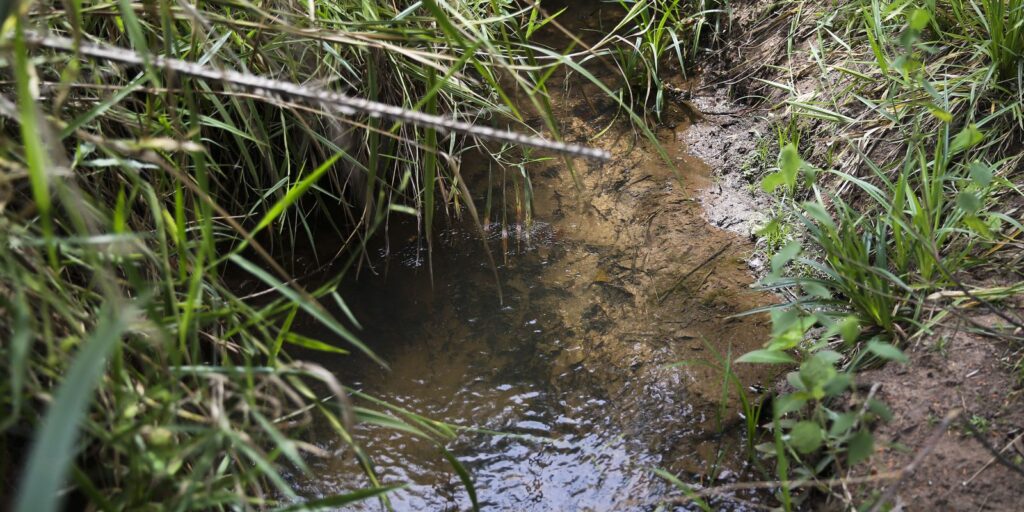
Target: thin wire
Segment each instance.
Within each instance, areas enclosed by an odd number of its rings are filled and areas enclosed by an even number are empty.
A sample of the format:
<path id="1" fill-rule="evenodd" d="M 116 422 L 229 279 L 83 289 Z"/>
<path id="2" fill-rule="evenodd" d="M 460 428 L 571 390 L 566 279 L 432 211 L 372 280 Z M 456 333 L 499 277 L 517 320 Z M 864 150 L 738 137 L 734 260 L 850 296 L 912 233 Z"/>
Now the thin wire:
<path id="1" fill-rule="evenodd" d="M 138 66 L 147 66 L 237 86 L 253 91 L 256 95 L 272 98 L 279 96 L 298 98 L 336 110 L 345 115 L 363 114 L 373 117 L 431 127 L 443 132 L 456 132 L 491 140 L 549 150 L 569 155 L 599 160 L 610 160 L 611 154 L 605 150 L 573 144 L 568 144 L 514 132 L 466 122 L 452 118 L 429 114 L 327 90 L 230 70 L 220 70 L 192 62 L 155 55 L 146 58 L 134 51 L 109 45 L 82 43 L 77 48 L 71 39 L 28 32 L 24 35 L 29 44 L 100 59 Z"/>

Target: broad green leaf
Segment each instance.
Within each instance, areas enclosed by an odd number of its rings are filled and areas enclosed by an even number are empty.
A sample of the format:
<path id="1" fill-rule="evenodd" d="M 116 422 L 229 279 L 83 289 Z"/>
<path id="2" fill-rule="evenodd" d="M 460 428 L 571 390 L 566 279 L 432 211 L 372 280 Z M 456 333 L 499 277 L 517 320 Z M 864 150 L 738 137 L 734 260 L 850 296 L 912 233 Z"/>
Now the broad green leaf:
<path id="1" fill-rule="evenodd" d="M 772 192 L 780 186 L 785 185 L 790 191 L 794 190 L 797 184 L 797 179 L 801 170 L 807 170 L 807 180 L 808 184 L 813 183 L 813 181 L 816 170 L 805 164 L 799 154 L 795 144 L 789 143 L 780 150 L 778 162 L 779 171 L 775 172 L 764 177 L 761 184 L 762 189 L 766 192 Z"/>
<path id="2" fill-rule="evenodd" d="M 973 161 L 968 165 L 968 169 L 970 177 L 975 183 L 982 187 L 987 187 L 991 182 L 994 175 L 994 171 L 993 167 L 981 161 Z"/>
<path id="3" fill-rule="evenodd" d="M 794 324 L 798 322 L 801 317 L 799 311 L 794 308 L 788 308 L 786 309 L 772 309 L 770 312 L 772 327 L 771 333 L 773 337 L 777 336 L 791 329 Z"/>
<path id="4" fill-rule="evenodd" d="M 769 193 L 774 192 L 779 187 L 786 184 L 785 176 L 780 172 L 775 172 L 765 176 L 761 182 L 761 187 L 764 192 Z"/>
<path id="5" fill-rule="evenodd" d="M 777 274 L 792 260 L 798 256 L 801 250 L 801 244 L 795 240 L 788 243 L 775 254 L 771 259 L 771 268 L 773 274 Z"/>
<path id="6" fill-rule="evenodd" d="M 796 360 L 786 353 L 778 350 L 759 349 L 747 353 L 738 358 L 735 362 L 740 363 L 778 364 L 795 364 Z"/>
<path id="7" fill-rule="evenodd" d="M 795 144 L 791 142 L 782 147 L 780 151 L 779 162 L 779 169 L 788 177 L 793 177 L 795 184 L 795 176 L 803 165 L 803 161 L 799 154 L 798 150 Z"/>
<path id="8" fill-rule="evenodd" d="M 867 407 L 868 405 L 868 410 L 875 414 L 885 422 L 891 421 L 893 417 L 893 414 L 890 408 L 883 402 L 876 399 L 868 400 Z"/>
<path id="9" fill-rule="evenodd" d="M 817 321 L 815 317 L 800 314 L 795 310 L 789 310 L 780 314 L 773 311 L 772 316 L 772 337 L 767 348 L 774 350 L 788 350 L 794 348 L 802 342 L 808 329 L 814 326 Z"/>
<path id="10" fill-rule="evenodd" d="M 768 223 L 756 231 L 756 235 L 767 238 L 777 237 L 783 234 L 783 226 L 777 217 L 772 217 Z"/>
<path id="11" fill-rule="evenodd" d="M 800 421 L 793 426 L 789 433 L 789 444 L 798 452 L 802 454 L 808 454 L 814 452 L 820 448 L 823 442 L 824 436 L 822 429 L 817 423 L 809 421 Z"/>
<path id="12" fill-rule="evenodd" d="M 874 450 L 874 440 L 872 434 L 865 430 L 860 430 L 851 437 L 847 445 L 848 465 L 855 465 L 869 458 L 872 454 Z"/>
<path id="13" fill-rule="evenodd" d="M 839 324 L 839 331 L 843 339 L 845 344 L 850 345 L 854 343 L 860 335 L 860 331 L 861 331 L 859 319 L 856 315 L 847 315 Z"/>
<path id="14" fill-rule="evenodd" d="M 931 114 L 938 119 L 944 123 L 949 123 L 954 119 L 951 113 L 943 109 L 933 106 L 929 106 L 928 109 Z"/>
<path id="15" fill-rule="evenodd" d="M 954 138 L 951 144 L 951 150 L 952 154 L 957 154 L 978 144 L 983 141 L 985 136 L 983 132 L 978 129 L 975 124 L 969 124 L 960 131 Z"/>
<path id="16" fill-rule="evenodd" d="M 774 413 L 778 416 L 782 416 L 788 413 L 801 409 L 807 402 L 809 397 L 806 393 L 796 392 L 779 396 L 773 401 Z"/>
<path id="17" fill-rule="evenodd" d="M 963 190 L 957 196 L 956 203 L 959 208 L 969 215 L 974 215 L 981 210 L 983 206 L 981 197 L 977 192 L 969 190 Z"/>
<path id="18" fill-rule="evenodd" d="M 857 413 L 847 412 L 845 413 L 836 414 L 832 419 L 832 423 L 829 429 L 829 436 L 836 437 L 845 435 L 853 426 L 857 417 Z"/>
<path id="19" fill-rule="evenodd" d="M 793 371 L 787 373 L 786 377 L 786 381 L 794 388 L 803 392 L 807 392 L 807 389 L 804 383 L 800 377 L 799 371 Z M 810 393 L 807 393 L 808 397 L 811 397 Z"/>
<path id="20" fill-rule="evenodd" d="M 868 342 L 867 349 L 872 353 L 881 358 L 886 360 L 897 361 L 905 364 L 908 360 L 907 356 L 898 348 L 888 343 L 876 339 Z"/>
<path id="21" fill-rule="evenodd" d="M 826 358 L 816 354 L 804 361 L 801 365 L 799 372 L 800 381 L 804 384 L 805 388 L 811 393 L 814 398 L 819 399 L 825 396 L 825 387 L 837 374 L 837 372 L 832 364 L 827 361 Z"/>
<path id="22" fill-rule="evenodd" d="M 838 352 L 831 350 L 820 350 L 814 354 L 829 364 L 834 364 L 842 360 L 844 356 Z"/>
<path id="23" fill-rule="evenodd" d="M 930 13 L 924 9 L 916 9 L 911 13 L 909 25 L 912 30 L 920 31 L 925 28 L 931 19 Z"/>
<path id="24" fill-rule="evenodd" d="M 831 397 L 840 395 L 845 392 L 849 388 L 853 381 L 852 376 L 848 373 L 837 373 L 834 377 L 827 382 L 824 387 L 825 396 Z"/>

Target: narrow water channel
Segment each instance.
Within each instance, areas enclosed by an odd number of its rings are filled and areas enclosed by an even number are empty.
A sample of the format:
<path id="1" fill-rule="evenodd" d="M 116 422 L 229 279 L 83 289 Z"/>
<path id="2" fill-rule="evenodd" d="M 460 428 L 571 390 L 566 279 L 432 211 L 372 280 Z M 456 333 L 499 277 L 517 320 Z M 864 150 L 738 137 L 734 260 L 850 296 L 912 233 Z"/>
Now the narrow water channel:
<path id="1" fill-rule="evenodd" d="M 463 432 L 445 447 L 471 472 L 481 507 L 486 510 L 653 510 L 678 492 L 651 471 L 662 467 L 698 488 L 760 477 L 748 467 L 734 389 L 719 368 L 722 361 L 759 346 L 766 339 L 767 319 L 762 316 L 735 316 L 770 300 L 749 288 L 752 279 L 745 265 L 751 242 L 708 225 L 698 198 L 702 188 L 715 185 L 704 165 L 686 154 L 680 136 L 692 119 L 685 108 L 671 104 L 658 130 L 659 143 L 668 151 L 671 165 L 626 123 L 616 122 L 618 107 L 580 76 L 554 76 L 551 82 L 565 84 L 551 95 L 566 138 L 585 140 L 611 125 L 595 143 L 614 154 L 611 164 L 577 163 L 572 172 L 558 159 L 528 167 L 533 192 L 532 219 L 525 225 L 510 223 L 487 232 L 488 243 L 498 263 L 496 281 L 477 227 L 452 220 L 434 242 L 432 263 L 414 228 L 394 226 L 385 245 L 370 256 L 377 272 L 362 272 L 341 287 L 345 299 L 364 328 L 358 335 L 391 365 L 389 371 L 357 356 L 318 360 L 351 387 L 424 416 L 477 430 Z M 390 495 L 394 510 L 465 510 L 471 506 L 466 489 L 435 445 L 400 431 L 362 427 L 355 434 L 374 462 L 382 484 L 410 484 Z M 320 497 L 364 487 L 370 482 L 336 435 L 325 426 L 311 435 L 312 442 L 339 456 L 311 460 L 312 476 L 295 482 L 306 497 Z M 560 19 L 584 35 L 605 23 L 598 2 L 576 2 Z M 712 504 L 723 511 L 756 509 L 763 496 L 751 493 L 718 497 Z M 465 161 L 462 172 L 486 183 L 487 161 Z M 767 379 L 750 368 L 736 368 L 743 386 Z M 301 327 L 326 340 L 331 337 L 311 324 Z M 373 500 L 355 508 L 378 510 L 383 504 Z"/>
<path id="2" fill-rule="evenodd" d="M 568 292 L 544 283 L 545 268 L 565 250 L 543 226 L 499 267 L 504 301 L 500 303 L 494 278 L 477 236 L 470 230 L 447 230 L 435 252 L 432 287 L 421 247 L 414 241 L 395 249 L 386 276 L 359 279 L 349 293 L 351 307 L 367 328 L 362 335 L 392 367 L 387 371 L 367 361 L 341 361 L 333 368 L 354 388 L 433 419 L 494 431 L 504 434 L 465 433 L 448 447 L 473 475 L 481 507 L 492 510 L 624 509 L 634 500 L 666 491 L 645 468 L 660 465 L 660 457 L 647 451 L 640 440 L 625 436 L 609 414 L 609 397 L 599 388 L 574 384 L 573 374 L 587 371 L 564 354 L 563 347 L 574 334 L 550 305 L 575 300 Z M 363 447 L 375 458 L 383 482 L 409 482 L 413 486 L 393 494 L 391 504 L 398 510 L 468 509 L 469 497 L 449 465 L 432 444 L 403 433 L 379 429 L 363 433 Z M 317 477 L 305 484 L 311 495 L 343 491 L 365 481 L 351 457 L 317 461 L 312 470 Z M 379 508 L 374 501 L 365 508 Z"/>

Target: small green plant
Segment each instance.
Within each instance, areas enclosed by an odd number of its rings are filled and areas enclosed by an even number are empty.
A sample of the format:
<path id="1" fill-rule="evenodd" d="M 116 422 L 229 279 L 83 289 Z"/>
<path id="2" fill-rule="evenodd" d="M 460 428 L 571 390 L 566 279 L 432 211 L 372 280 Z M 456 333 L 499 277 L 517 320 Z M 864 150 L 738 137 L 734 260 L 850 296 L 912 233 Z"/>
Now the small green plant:
<path id="1" fill-rule="evenodd" d="M 600 42 L 593 46 L 598 55 L 609 55 L 615 64 L 623 86 L 617 91 L 621 100 L 640 111 L 645 120 L 647 111 L 654 112 L 654 121 L 660 121 L 668 100 L 664 83 L 667 60 L 673 62 L 681 78 L 686 78 L 689 64 L 702 47 L 713 44 L 713 39 L 726 28 L 726 10 L 721 0 L 617 0 L 625 14 Z"/>
<path id="2" fill-rule="evenodd" d="M 761 182 L 762 188 L 765 192 L 773 192 L 781 186 L 791 195 L 795 193 L 798 186 L 801 182 L 800 178 L 803 177 L 803 183 L 808 184 L 812 183 L 817 172 L 816 168 L 806 163 L 800 156 L 795 142 L 790 142 L 781 146 L 777 166 L 778 170 L 764 177 Z"/>
<path id="3" fill-rule="evenodd" d="M 973 414 L 968 421 L 975 431 L 982 435 L 987 434 L 990 429 L 990 421 L 986 418 L 977 414 Z"/>
<path id="4" fill-rule="evenodd" d="M 793 391 L 776 396 L 773 402 L 773 420 L 770 428 L 776 439 L 756 446 L 762 456 L 775 459 L 778 476 L 781 480 L 818 478 L 835 465 L 846 467 L 857 464 L 871 456 L 876 442 L 869 428 L 877 420 L 889 421 L 891 414 L 887 406 L 870 395 L 862 397 L 855 391 L 856 369 L 865 357 L 899 361 L 905 361 L 903 354 L 894 346 L 875 338 L 864 343 L 862 352 L 842 368 L 840 364 L 847 358 L 831 347 L 837 343 L 847 347 L 854 347 L 860 334 L 860 326 L 855 316 L 839 317 L 791 308 L 772 310 L 772 336 L 765 348 L 744 354 L 735 362 L 742 363 L 798 365 L 796 370 L 788 373 L 786 379 Z M 788 510 L 798 498 L 784 487 L 780 492 L 780 499 Z M 809 339 L 809 334 L 815 327 L 822 328 L 820 336 Z"/>
<path id="5" fill-rule="evenodd" d="M 770 218 L 767 224 L 757 230 L 756 234 L 764 244 L 765 251 L 770 254 L 776 254 L 787 242 L 791 240 L 792 230 L 791 226 L 786 221 L 786 217 L 781 213 L 777 213 Z"/>
<path id="6" fill-rule="evenodd" d="M 665 90 L 661 76 L 663 60 L 671 53 L 676 58 L 680 70 L 685 70 L 685 61 L 679 38 L 681 27 L 681 17 L 680 0 L 640 0 L 634 1 L 620 0 L 620 4 L 626 13 L 611 34 L 611 53 L 624 83 L 622 90 L 629 103 L 645 110 L 649 105 L 659 121 L 665 106 Z"/>
<path id="7" fill-rule="evenodd" d="M 788 290 L 791 300 L 772 309 L 772 338 L 763 348 L 741 356 L 736 363 L 781 364 L 796 368 L 786 376 L 792 391 L 775 398 L 774 441 L 758 446 L 765 456 L 776 458 L 777 478 L 784 480 L 798 474 L 810 477 L 841 470 L 864 459 L 873 449 L 870 422 L 890 416 L 888 408 L 853 385 L 864 365 L 908 361 L 898 345 L 921 329 L 921 309 L 929 294 L 958 285 L 956 274 L 979 264 L 979 251 L 991 251 L 1007 227 L 1020 230 L 1018 221 L 998 211 L 997 199 L 1006 192 L 1021 193 L 1006 177 L 1022 157 L 1005 151 L 1024 130 L 1020 102 L 1024 71 L 1020 53 L 1022 2 L 929 2 L 921 8 L 906 2 L 864 1 L 842 6 L 830 22 L 847 22 L 846 41 L 839 40 L 831 51 L 848 59 L 834 69 L 851 80 L 849 87 L 825 87 L 833 96 L 790 99 L 794 114 L 779 132 L 780 151 L 776 171 L 764 177 L 761 188 L 778 194 L 783 206 L 800 227 L 795 240 L 777 247 L 763 288 Z M 865 118 L 888 126 L 852 143 L 845 151 L 830 146 L 822 159 L 842 170 L 821 169 L 805 161 L 799 153 L 799 119 L 823 119 L 840 134 L 854 133 Z M 884 159 L 860 148 L 887 137 L 890 148 Z M 866 66 L 849 52 L 856 45 L 869 48 L 875 60 Z M 840 25 L 825 24 L 821 41 L 841 37 Z M 784 486 L 778 495 L 785 508 L 792 509 L 797 498 Z M 970 423 L 979 431 L 988 426 L 983 417 Z M 938 340 L 935 350 L 946 351 L 946 340 Z M 778 225 L 766 235 L 778 234 Z"/>
<path id="8" fill-rule="evenodd" d="M 935 342 L 933 346 L 933 350 L 938 353 L 944 358 L 948 357 L 950 341 L 950 337 L 944 335 L 938 337 Z"/>
<path id="9" fill-rule="evenodd" d="M 754 150 L 751 156 L 743 163 L 742 170 L 744 177 L 752 182 L 757 178 L 759 178 L 761 173 L 774 166 L 774 155 L 772 139 L 766 136 L 762 136 L 757 139 Z"/>

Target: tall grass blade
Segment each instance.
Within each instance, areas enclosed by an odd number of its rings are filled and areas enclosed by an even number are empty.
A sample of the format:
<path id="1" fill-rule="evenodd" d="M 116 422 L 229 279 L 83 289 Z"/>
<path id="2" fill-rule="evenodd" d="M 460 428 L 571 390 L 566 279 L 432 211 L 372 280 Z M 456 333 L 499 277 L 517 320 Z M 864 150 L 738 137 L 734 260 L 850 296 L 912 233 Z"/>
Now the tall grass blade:
<path id="1" fill-rule="evenodd" d="M 229 259 L 247 272 L 265 283 L 297 305 L 330 330 L 350 343 L 383 367 L 388 367 L 385 362 L 353 334 L 345 328 L 320 305 L 311 302 L 287 285 L 277 279 L 261 268 L 237 254 L 232 254 Z"/>
<path id="2" fill-rule="evenodd" d="M 405 488 L 405 484 L 395 486 L 385 486 L 359 490 L 345 494 L 332 496 L 275 509 L 275 512 L 300 512 L 315 511 L 329 509 L 334 509 L 366 500 L 371 498 L 380 497 L 397 490 Z"/>
<path id="3" fill-rule="evenodd" d="M 18 112 L 20 116 L 20 128 L 28 169 L 33 198 L 41 219 L 43 236 L 46 242 L 48 258 L 51 267 L 56 268 L 58 264 L 56 246 L 53 239 L 54 235 L 50 190 L 50 165 L 41 135 L 42 124 L 37 114 L 36 95 L 34 90 L 35 74 L 30 62 L 26 45 L 26 35 L 22 18 L 18 17 L 15 21 L 14 54 L 14 71 L 16 83 Z"/>
<path id="4" fill-rule="evenodd" d="M 42 425 L 31 449 L 14 510 L 18 512 L 56 512 L 60 510 L 61 490 L 65 484 L 71 463 L 77 451 L 75 446 L 81 424 L 91 403 L 92 396 L 105 370 L 107 357 L 125 332 L 136 313 L 129 307 L 116 308 L 109 306 L 99 313 L 99 322 L 94 332 L 85 342 L 72 363 L 42 421 Z"/>

